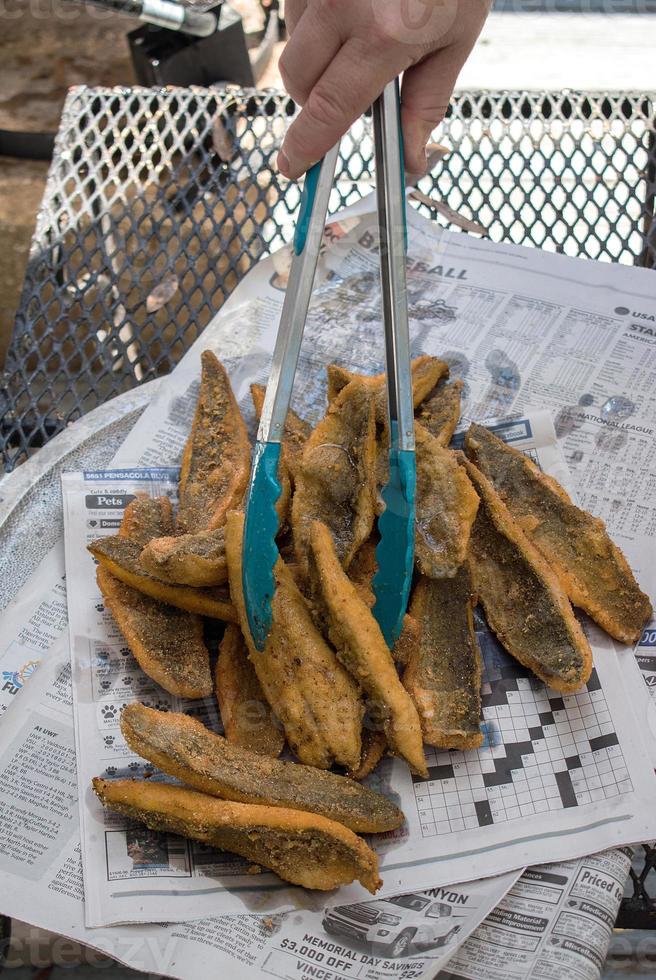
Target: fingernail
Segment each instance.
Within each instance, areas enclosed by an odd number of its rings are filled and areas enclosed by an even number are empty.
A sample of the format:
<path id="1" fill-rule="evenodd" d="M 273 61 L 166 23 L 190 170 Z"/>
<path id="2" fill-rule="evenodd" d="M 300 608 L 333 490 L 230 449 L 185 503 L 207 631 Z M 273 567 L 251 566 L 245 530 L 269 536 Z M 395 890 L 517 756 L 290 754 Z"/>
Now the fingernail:
<path id="1" fill-rule="evenodd" d="M 276 165 L 280 173 L 287 177 L 290 177 L 291 169 L 289 161 L 287 156 L 282 149 L 278 153 Z"/>

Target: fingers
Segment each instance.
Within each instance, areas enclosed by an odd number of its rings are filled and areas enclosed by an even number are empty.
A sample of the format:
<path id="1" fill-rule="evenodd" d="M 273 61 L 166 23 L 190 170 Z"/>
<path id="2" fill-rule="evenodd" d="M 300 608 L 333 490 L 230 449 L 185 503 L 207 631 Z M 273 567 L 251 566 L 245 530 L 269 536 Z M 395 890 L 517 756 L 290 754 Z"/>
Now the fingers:
<path id="1" fill-rule="evenodd" d="M 449 48 L 431 55 L 407 71 L 403 77 L 401 113 L 404 143 L 405 169 L 410 174 L 423 174 L 426 169 L 426 145 L 433 130 L 445 116 L 453 89 L 464 60 L 460 61 Z"/>
<path id="2" fill-rule="evenodd" d="M 307 5 L 307 0 L 285 0 L 284 9 L 284 20 L 288 35 L 291 36 Z"/>
<path id="3" fill-rule="evenodd" d="M 300 105 L 304 105 L 313 88 L 339 51 L 343 42 L 337 21 L 326 16 L 326 7 L 317 6 L 311 10 L 306 10 L 296 23 L 293 34 L 286 45 L 279 60 L 279 70 L 286 89 L 293 99 Z"/>
<path id="4" fill-rule="evenodd" d="M 345 42 L 310 92 L 301 112 L 288 131 L 278 158 L 278 167 L 283 174 L 292 179 L 297 178 L 319 159 L 341 138 L 351 125 L 373 102 L 387 83 L 407 67 L 410 55 L 406 46 L 392 46 L 382 54 L 379 46 L 356 38 L 351 38 Z"/>
<path id="5" fill-rule="evenodd" d="M 406 71 L 402 85 L 402 123 L 404 139 L 405 165 L 408 173 L 418 175 L 426 172 L 426 144 L 433 130 L 445 116 L 458 76 L 472 49 L 484 24 L 489 4 L 477 3 L 468 7 L 466 21 L 459 24 L 460 30 L 457 40 L 427 56 Z"/>

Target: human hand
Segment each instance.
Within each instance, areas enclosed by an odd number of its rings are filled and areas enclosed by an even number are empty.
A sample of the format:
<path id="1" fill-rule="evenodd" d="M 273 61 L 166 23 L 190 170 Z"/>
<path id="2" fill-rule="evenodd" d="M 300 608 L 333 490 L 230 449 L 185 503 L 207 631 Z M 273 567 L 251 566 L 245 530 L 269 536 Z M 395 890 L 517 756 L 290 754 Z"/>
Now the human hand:
<path id="1" fill-rule="evenodd" d="M 297 178 L 325 154 L 374 101 L 389 81 L 403 72 L 401 112 L 406 170 L 412 174 L 423 174 L 426 168 L 426 144 L 434 127 L 444 118 L 456 80 L 481 30 L 492 0 L 285 0 L 285 17 L 290 37 L 279 62 L 280 71 L 287 91 L 303 109 L 288 131 L 278 157 L 278 169 L 288 178 Z"/>

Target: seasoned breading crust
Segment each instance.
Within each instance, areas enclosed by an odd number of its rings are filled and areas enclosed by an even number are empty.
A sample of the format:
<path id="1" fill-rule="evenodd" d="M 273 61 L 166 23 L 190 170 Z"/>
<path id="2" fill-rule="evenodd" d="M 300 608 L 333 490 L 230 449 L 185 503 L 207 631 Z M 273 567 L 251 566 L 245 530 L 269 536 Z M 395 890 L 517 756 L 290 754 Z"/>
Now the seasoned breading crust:
<path id="1" fill-rule="evenodd" d="M 152 498 L 144 494 L 140 494 L 129 503 L 125 509 L 118 535 L 144 547 L 152 538 L 173 533 L 174 525 L 173 511 L 170 499 L 166 497 Z"/>
<path id="2" fill-rule="evenodd" d="M 227 512 L 240 504 L 247 486 L 250 470 L 251 450 L 248 434 L 224 367 L 211 351 L 207 350 L 201 354 L 201 382 L 199 396 L 191 431 L 183 452 L 179 489 L 179 503 L 176 528 L 179 533 L 194 533 L 219 527 L 224 523 Z"/>
<path id="3" fill-rule="evenodd" d="M 225 546 L 224 527 L 188 534 L 157 537 L 145 544 L 140 556 L 140 562 L 143 568 L 156 578 L 175 584 L 182 584 L 197 587 L 210 587 L 224 584 L 227 580 L 227 567 L 225 559 Z"/>
<path id="4" fill-rule="evenodd" d="M 187 698 L 200 698 L 210 695 L 213 689 L 209 655 L 203 640 L 203 623 L 200 617 L 149 597 L 123 583 L 108 572 L 106 568 L 98 565 L 96 577 L 105 604 L 112 614 L 132 653 L 143 671 L 171 694 Z"/>
<path id="5" fill-rule="evenodd" d="M 238 626 L 230 624 L 226 628 L 220 646 L 215 671 L 215 689 L 226 739 L 232 744 L 262 755 L 277 757 L 283 749 L 285 741 L 281 724 L 275 717 L 265 697 L 253 666 L 249 659 L 242 633 Z"/>
<path id="6" fill-rule="evenodd" d="M 430 745 L 447 749 L 468 749 L 480 746 L 484 742 L 479 723 L 481 711 L 481 659 L 473 624 L 473 600 L 471 579 L 468 563 L 464 562 L 454 578 L 438 580 L 421 577 L 414 590 L 409 614 L 417 625 L 417 642 L 410 651 L 402 682 L 412 698 L 420 717 L 424 741 Z"/>
<path id="7" fill-rule="evenodd" d="M 328 401 L 330 405 L 347 385 L 354 381 L 367 386 L 374 393 L 376 408 L 376 421 L 380 426 L 387 422 L 387 401 L 386 376 L 384 372 L 373 376 L 354 373 L 335 364 L 331 364 L 327 366 L 328 384 Z M 425 399 L 441 378 L 448 376 L 449 370 L 447 363 L 435 357 L 422 355 L 412 360 L 411 365 L 414 404 L 415 408 Z"/>
<path id="8" fill-rule="evenodd" d="M 230 743 L 224 738 L 211 732 L 198 721 L 183 714 L 157 711 L 136 703 L 126 706 L 121 715 L 121 730 L 130 748 L 165 772 L 199 791 L 228 800 L 301 810 L 318 814 L 341 823 L 357 832 L 374 833 L 397 829 L 403 822 L 403 814 L 389 799 L 365 787 L 355 786 L 345 777 L 311 767 L 266 757 Z"/>
<path id="9" fill-rule="evenodd" d="M 346 774 L 348 778 L 359 781 L 364 779 L 373 772 L 385 754 L 388 746 L 387 741 L 387 737 L 383 731 L 379 731 L 365 730 L 363 734 L 362 747 L 362 754 L 359 766 L 355 769 L 348 770 Z"/>
<path id="10" fill-rule="evenodd" d="M 346 387 L 334 401 L 307 441 L 298 470 L 292 506 L 292 527 L 298 564 L 305 574 L 308 567 L 310 529 L 313 521 L 319 519 L 328 526 L 333 536 L 340 561 L 347 568 L 358 549 L 371 533 L 375 515 L 375 424 L 373 395 L 367 386 L 354 382 Z"/>
<path id="11" fill-rule="evenodd" d="M 329 890 L 357 880 L 373 894 L 380 885 L 377 856 L 361 839 L 341 824 L 307 812 L 224 801 L 180 787 L 151 781 L 124 780 L 110 781 L 95 777 L 92 787 L 104 805 L 156 831 L 179 834 L 239 855 L 273 871 L 283 879 L 306 888 Z"/>
<path id="12" fill-rule="evenodd" d="M 400 682 L 392 656 L 373 614 L 341 567 L 330 531 L 317 520 L 312 527 L 311 540 L 313 561 L 316 565 L 316 579 L 326 614 L 328 636 L 335 647 L 340 659 L 362 687 L 384 719 L 384 728 L 391 750 L 406 759 L 412 770 L 422 776 L 427 774 L 418 715 L 410 698 Z"/>
<path id="13" fill-rule="evenodd" d="M 488 623 L 508 652 L 554 689 L 566 693 L 577 690 L 588 680 L 592 667 L 592 656 L 588 642 L 556 575 L 513 519 L 492 485 L 473 463 L 465 461 L 468 473 L 482 500 L 470 540 L 471 567 L 475 591 L 484 607 Z"/>
<path id="14" fill-rule="evenodd" d="M 357 765 L 360 757 L 362 706 L 357 687 L 315 626 L 306 602 L 287 567 L 279 560 L 275 569 L 276 589 L 272 602 L 272 625 L 264 651 L 257 651 L 249 631 L 242 588 L 242 566 L 243 514 L 231 512 L 226 527 L 226 545 L 231 593 L 253 665 L 267 700 L 284 727 L 288 745 L 303 763 L 327 769 L 335 762 L 348 767 Z"/>
<path id="15" fill-rule="evenodd" d="M 203 623 L 200 617 L 147 596 L 116 578 L 100 564 L 95 575 L 104 600 L 142 670 L 173 695 L 190 698 L 199 698 L 209 695 L 212 689 L 209 654 L 203 639 Z M 170 501 L 166 497 L 152 498 L 141 495 L 127 506 L 119 530 L 118 539 L 136 551 L 149 540 L 172 529 L 173 519 Z"/>
<path id="16" fill-rule="evenodd" d="M 572 602 L 584 610 L 613 637 L 624 643 L 635 643 L 652 615 L 651 601 L 640 589 L 622 552 L 611 540 L 602 521 L 575 506 L 563 488 L 551 477 L 541 472 L 537 466 L 521 452 L 509 446 L 484 427 L 473 424 L 466 435 L 465 452 L 492 483 L 514 519 L 548 562 Z"/>
<path id="17" fill-rule="evenodd" d="M 461 408 L 461 395 L 464 384 L 460 379 L 449 383 L 442 381 L 435 387 L 433 391 L 420 405 L 416 417 L 417 421 L 438 441 L 441 446 L 447 447 L 451 441 L 459 420 Z"/>
<path id="18" fill-rule="evenodd" d="M 147 572 L 140 563 L 141 546 L 130 540 L 116 535 L 99 539 L 88 545 L 88 549 L 98 562 L 114 576 L 132 588 L 164 603 L 202 615 L 230 622 L 236 622 L 236 612 L 225 590 L 214 588 L 197 588 L 181 585 L 176 585 L 159 580 Z"/>
<path id="19" fill-rule="evenodd" d="M 452 452 L 444 447 L 420 425 L 415 424 L 417 482 L 416 489 L 416 526 L 415 559 L 420 572 L 430 578 L 453 577 L 465 558 L 470 534 L 478 508 L 478 497 L 472 483 Z"/>

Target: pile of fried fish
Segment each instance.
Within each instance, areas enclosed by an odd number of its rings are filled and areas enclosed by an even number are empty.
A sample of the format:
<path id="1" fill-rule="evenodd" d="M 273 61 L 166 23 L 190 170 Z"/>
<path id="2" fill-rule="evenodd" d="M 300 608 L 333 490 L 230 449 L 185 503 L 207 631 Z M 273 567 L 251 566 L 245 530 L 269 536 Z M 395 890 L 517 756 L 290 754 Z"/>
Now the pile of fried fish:
<path id="1" fill-rule="evenodd" d="M 251 444 L 225 369 L 213 353 L 205 351 L 197 410 L 182 459 L 177 514 L 167 499 L 137 498 L 128 505 L 119 533 L 91 544 L 101 593 L 142 670 L 170 693 L 185 698 L 218 697 L 225 736 L 215 734 L 193 718 L 132 703 L 123 710 L 120 727 L 130 748 L 181 783 L 94 779 L 94 789 L 105 805 L 156 830 L 174 832 L 235 853 L 293 883 L 325 890 L 356 880 L 373 893 L 380 884 L 376 854 L 359 835 L 396 831 L 404 815 L 388 798 L 360 784 L 387 752 L 403 758 L 416 776 L 427 776 L 423 743 L 443 749 L 467 749 L 481 746 L 481 659 L 473 624 L 474 606 L 480 602 L 489 625 L 507 651 L 555 691 L 573 692 L 586 683 L 592 667 L 591 652 L 572 603 L 622 643 L 636 642 L 652 608 L 600 520 L 577 508 L 557 482 L 482 426 L 471 424 L 461 453 L 448 448 L 460 416 L 461 382 L 449 380 L 447 363 L 425 355 L 412 362 L 416 426 L 416 575 L 403 631 L 393 651 L 388 648 L 372 612 L 377 518 L 387 474 L 389 440 L 384 375 L 360 376 L 335 365 L 328 366 L 328 411 L 314 429 L 290 410 L 282 443 L 279 550 L 271 629 L 265 649 L 258 652 L 249 633 L 242 589 L 243 502 L 250 472 Z M 204 617 L 226 622 L 214 673 L 204 637 Z M 260 414 L 265 390 L 254 384 L 251 395 Z M 278 759 L 286 744 L 299 762 Z"/>

